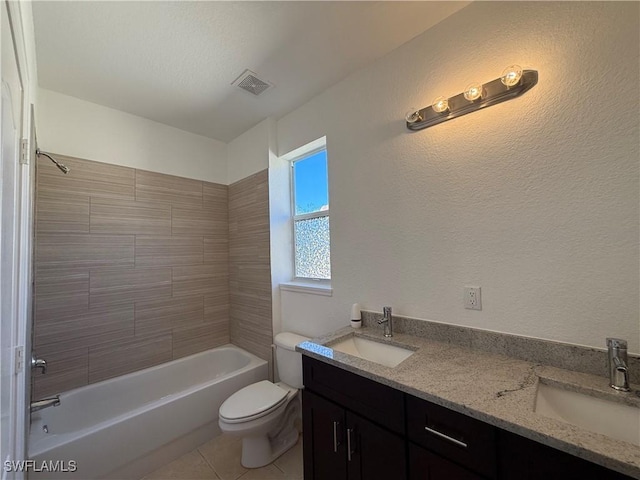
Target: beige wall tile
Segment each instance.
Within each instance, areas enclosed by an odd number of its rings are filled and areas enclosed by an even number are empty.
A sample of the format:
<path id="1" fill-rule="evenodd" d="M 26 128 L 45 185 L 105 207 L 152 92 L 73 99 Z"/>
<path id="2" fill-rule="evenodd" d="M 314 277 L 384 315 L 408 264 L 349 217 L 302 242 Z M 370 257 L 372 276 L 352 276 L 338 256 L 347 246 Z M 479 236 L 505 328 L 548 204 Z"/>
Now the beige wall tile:
<path id="1" fill-rule="evenodd" d="M 90 271 L 90 306 L 113 305 L 120 303 L 167 298 L 171 296 L 172 285 L 171 276 L 171 268 L 128 268 Z"/>
<path id="2" fill-rule="evenodd" d="M 43 157 L 38 158 L 37 187 L 39 193 L 44 191 L 65 192 L 95 197 L 126 198 L 133 199 L 135 195 L 135 170 L 131 168 L 74 158 L 56 154 L 51 154 L 58 160 L 70 168 L 70 172 L 66 175 L 59 171 L 51 161 Z"/>
<path id="3" fill-rule="evenodd" d="M 228 186 L 220 185 L 66 157 L 57 156 L 72 169 L 66 177 L 48 162 L 38 162 L 35 261 L 35 347 L 50 353 L 56 367 L 53 374 L 38 380 L 37 391 L 43 394 L 53 393 L 130 372 L 215 346 L 229 342 L 229 265 Z M 263 256 L 263 250 L 239 253 L 240 263 Z M 249 211 L 247 226 L 254 224 Z M 250 236 L 257 230 L 249 228 L 245 233 Z"/>
<path id="4" fill-rule="evenodd" d="M 43 272 L 48 270 L 64 268 L 84 268 L 134 266 L 134 236 L 128 235 L 89 235 L 55 234 L 36 234 L 36 250 L 35 261 L 37 272 Z"/>
<path id="5" fill-rule="evenodd" d="M 135 262 L 136 266 L 171 266 L 201 264 L 203 263 L 203 237 L 199 236 L 142 236 L 138 235 L 135 241 Z"/>
<path id="6" fill-rule="evenodd" d="M 54 346 L 45 346 L 38 348 L 36 352 L 38 357 L 46 360 L 47 364 L 47 373 L 43 375 L 33 370 L 32 376 L 34 388 L 33 395 L 33 399 L 38 399 L 56 394 L 88 384 L 88 347 L 64 349 L 60 349 Z"/>
<path id="7" fill-rule="evenodd" d="M 89 196 L 76 194 L 68 192 L 49 191 L 46 190 L 38 192 L 36 200 L 36 231 L 40 233 L 89 233 Z"/>
<path id="8" fill-rule="evenodd" d="M 213 209 L 219 212 L 224 212 L 228 214 L 228 186 L 224 185 L 207 182 L 203 182 L 203 207 L 207 209 Z"/>
<path id="9" fill-rule="evenodd" d="M 146 368 L 172 360 L 172 338 L 170 334 L 160 334 L 147 336 L 133 337 L 125 341 L 113 342 L 89 348 L 89 383 L 92 383 Z"/>
<path id="10" fill-rule="evenodd" d="M 89 270 L 80 269 L 76 270 L 53 270 L 35 277 L 35 308 L 36 322 L 42 317 L 64 314 L 67 311 L 87 310 L 89 305 Z"/>
<path id="11" fill-rule="evenodd" d="M 228 230 L 228 224 L 226 219 L 226 215 L 219 214 L 211 210 L 201 209 L 189 209 L 172 207 L 172 235 L 189 235 L 212 236 L 218 234 L 225 234 Z"/>
<path id="12" fill-rule="evenodd" d="M 195 265 L 191 266 L 183 266 L 173 267 L 173 297 L 189 295 L 209 295 L 216 296 L 228 294 L 228 276 L 225 271 L 222 271 L 214 265 Z"/>
<path id="13" fill-rule="evenodd" d="M 56 344 L 63 344 L 76 347 L 95 345 L 119 339 L 125 339 L 134 335 L 134 310 L 133 305 L 111 305 L 102 307 L 85 309 L 67 309 L 64 313 L 43 315 L 39 317 L 35 327 L 35 347 L 49 346 Z"/>
<path id="14" fill-rule="evenodd" d="M 135 334 L 138 335 L 149 333 L 165 331 L 170 331 L 175 328 L 183 328 L 197 325 L 201 325 L 204 321 L 204 303 L 202 295 L 193 297 L 185 297 L 166 299 L 156 301 L 144 302 L 136 302 L 135 307 Z"/>
<path id="15" fill-rule="evenodd" d="M 224 233 L 213 236 L 207 236 L 203 237 L 203 247 L 204 255 L 203 257 L 204 263 L 216 265 L 228 271 L 229 253 L 229 240 L 228 233 Z"/>
<path id="16" fill-rule="evenodd" d="M 171 207 L 167 204 L 99 198 L 92 198 L 90 204 L 90 233 L 130 234 L 151 235 L 166 235 L 171 233 Z"/>
<path id="17" fill-rule="evenodd" d="M 233 184 L 229 188 L 229 252 L 230 338 L 231 342 L 271 362 L 272 324 L 272 312 L 269 241 L 268 171 L 265 170 Z"/>
<path id="18" fill-rule="evenodd" d="M 229 339 L 228 330 L 222 325 L 218 328 L 212 324 L 203 324 L 199 326 L 174 330 L 173 335 L 173 359 L 179 358 L 222 345 L 229 343 Z"/>
<path id="19" fill-rule="evenodd" d="M 184 178 L 152 172 L 140 170 L 136 170 L 136 178 L 135 182 L 136 190 L 136 199 L 139 201 L 162 202 L 178 205 L 192 207 L 201 208 L 203 204 L 202 185 L 201 181 Z"/>

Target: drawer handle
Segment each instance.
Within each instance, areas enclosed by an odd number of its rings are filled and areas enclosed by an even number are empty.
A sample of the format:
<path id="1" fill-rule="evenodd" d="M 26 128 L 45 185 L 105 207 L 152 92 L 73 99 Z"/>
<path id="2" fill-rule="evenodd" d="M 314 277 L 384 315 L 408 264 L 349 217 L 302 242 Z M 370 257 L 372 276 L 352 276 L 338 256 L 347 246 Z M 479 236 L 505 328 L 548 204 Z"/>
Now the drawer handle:
<path id="1" fill-rule="evenodd" d="M 337 432 L 339 424 L 339 422 L 334 421 L 333 424 L 333 445 L 334 453 L 337 453 L 339 444 L 337 437 Z"/>
<path id="2" fill-rule="evenodd" d="M 467 443 L 461 441 L 451 437 L 443 433 L 431 428 L 427 426 L 424 426 L 425 430 L 441 438 L 457 445 L 461 447 L 466 448 L 468 447 Z"/>
<path id="3" fill-rule="evenodd" d="M 355 453 L 352 451 L 351 440 L 351 435 L 353 431 L 353 429 L 347 429 L 347 445 L 348 461 L 352 461 L 352 453 Z"/>

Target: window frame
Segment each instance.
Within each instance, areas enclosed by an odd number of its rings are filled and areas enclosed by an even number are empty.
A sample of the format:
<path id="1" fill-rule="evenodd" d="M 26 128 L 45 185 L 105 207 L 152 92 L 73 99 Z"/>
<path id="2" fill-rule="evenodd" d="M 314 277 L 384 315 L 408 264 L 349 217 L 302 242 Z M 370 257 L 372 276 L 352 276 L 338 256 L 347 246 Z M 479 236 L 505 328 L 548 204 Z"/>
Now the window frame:
<path id="1" fill-rule="evenodd" d="M 292 274 L 293 282 L 300 283 L 307 283 L 311 282 L 316 285 L 331 286 L 331 261 L 329 266 L 330 270 L 330 278 L 326 279 L 310 277 L 296 276 L 297 267 L 296 262 L 296 239 L 295 230 L 297 221 L 326 217 L 330 219 L 330 210 L 331 198 L 327 191 L 328 207 L 326 210 L 320 210 L 315 212 L 300 214 L 296 214 L 295 182 L 294 167 L 296 162 L 302 161 L 322 151 L 326 152 L 327 176 L 328 178 L 328 153 L 325 140 L 319 145 L 316 140 L 307 146 L 314 146 L 290 159 L 290 187 L 291 213 L 291 232 L 292 246 L 291 250 L 293 271 Z M 329 183 L 327 177 L 327 188 L 329 191 Z M 331 252 L 331 243 L 329 249 Z"/>

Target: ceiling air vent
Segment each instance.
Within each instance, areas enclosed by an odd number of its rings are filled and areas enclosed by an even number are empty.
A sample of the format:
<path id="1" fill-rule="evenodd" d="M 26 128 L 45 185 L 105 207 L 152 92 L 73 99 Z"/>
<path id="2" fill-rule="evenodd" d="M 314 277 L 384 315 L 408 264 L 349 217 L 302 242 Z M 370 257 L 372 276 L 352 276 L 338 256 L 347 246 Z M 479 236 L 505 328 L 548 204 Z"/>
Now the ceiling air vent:
<path id="1" fill-rule="evenodd" d="M 272 88 L 273 84 L 257 77 L 255 73 L 247 69 L 231 84 L 237 86 L 242 89 L 256 96 L 260 95 L 268 89 Z"/>

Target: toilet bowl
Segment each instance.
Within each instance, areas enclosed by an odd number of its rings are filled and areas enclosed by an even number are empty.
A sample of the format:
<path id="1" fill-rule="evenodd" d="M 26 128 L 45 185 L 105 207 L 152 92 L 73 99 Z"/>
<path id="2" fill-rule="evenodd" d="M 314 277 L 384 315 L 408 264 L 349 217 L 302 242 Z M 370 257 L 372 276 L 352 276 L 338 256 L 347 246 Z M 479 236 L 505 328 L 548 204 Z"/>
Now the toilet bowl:
<path id="1" fill-rule="evenodd" d="M 219 408 L 219 426 L 223 432 L 242 438 L 242 449 L 241 464 L 247 468 L 258 468 L 269 464 L 297 443 L 298 433 L 295 420 L 301 416 L 301 404 L 299 390 L 302 386 L 302 370 L 301 355 L 295 351 L 295 345 L 309 339 L 288 331 L 275 336 L 276 352 L 276 363 L 282 381 L 275 384 L 266 380 L 258 382 L 243 388 L 230 396 Z"/>

